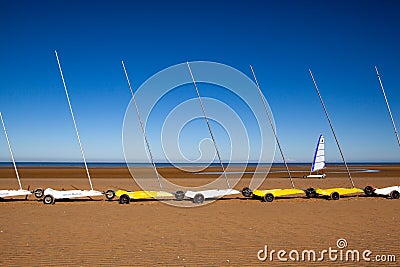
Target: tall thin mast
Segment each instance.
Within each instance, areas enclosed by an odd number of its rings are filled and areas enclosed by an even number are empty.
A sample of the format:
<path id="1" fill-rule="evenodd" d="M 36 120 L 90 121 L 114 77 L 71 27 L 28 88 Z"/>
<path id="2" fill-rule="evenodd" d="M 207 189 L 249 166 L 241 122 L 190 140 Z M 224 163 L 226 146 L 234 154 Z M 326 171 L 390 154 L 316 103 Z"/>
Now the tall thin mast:
<path id="1" fill-rule="evenodd" d="M 214 146 L 216 151 L 219 162 L 223 171 L 224 176 L 229 189 L 231 189 L 231 187 L 228 179 L 226 173 L 225 168 L 223 165 L 219 151 L 213 134 L 212 131 L 208 118 L 206 114 L 204 106 L 198 90 L 197 85 L 194 78 L 192 71 L 190 67 L 189 62 L 187 62 L 187 64 L 193 83 L 199 100 L 203 114 L 205 118 L 208 128 L 210 135 L 213 141 Z"/>
<path id="2" fill-rule="evenodd" d="M 91 190 L 93 190 L 93 188 L 90 175 L 84 153 L 80 138 L 74 115 L 69 97 L 66 84 L 64 78 L 61 65 L 58 56 L 57 51 L 55 51 L 55 53 L 59 69 L 63 84 L 70 111 L 74 126 L 80 149 L 81 153 L 84 163 L 85 168 L 90 185 Z"/>
<path id="3" fill-rule="evenodd" d="M 280 144 L 272 119 L 268 109 L 267 104 L 264 98 L 257 79 L 254 71 L 251 65 L 250 64 L 250 68 L 252 72 L 260 97 L 262 100 L 267 116 L 278 146 L 280 153 L 285 165 L 286 169 L 288 173 L 289 177 L 292 187 L 293 188 L 295 187 L 294 184 L 292 177 L 285 158 L 284 155 L 283 151 Z"/>
<path id="4" fill-rule="evenodd" d="M 388 100 L 387 99 L 386 95 L 380 75 L 378 71 L 378 68 L 375 66 L 376 73 L 379 81 L 386 104 L 388 110 L 392 123 L 394 130 L 399 146 L 400 146 L 400 141 L 399 137 L 394 120 L 393 116 L 392 115 Z"/>
<path id="5" fill-rule="evenodd" d="M 141 128 L 150 157 L 152 165 L 156 174 L 160 189 L 163 189 L 159 173 L 155 164 L 154 160 L 148 139 L 147 138 L 146 131 L 143 123 L 141 117 L 139 110 L 131 85 L 125 66 L 123 61 L 122 60 L 122 64 L 126 78 L 132 97 L 132 98 L 137 114 L 140 124 Z"/>
<path id="6" fill-rule="evenodd" d="M 311 70 L 309 68 L 309 72 L 315 87 L 318 94 L 319 98 L 324 110 L 326 116 L 328 121 L 334 137 L 339 150 L 341 156 L 343 161 L 351 183 L 353 188 L 355 187 L 352 177 L 345 159 L 340 146 L 339 143 L 338 139 L 336 135 L 332 124 L 330 119 L 326 108 L 321 95 Z"/>
<path id="7" fill-rule="evenodd" d="M 19 174 L 17 169 L 15 161 L 11 147 L 8 136 L 5 125 L 2 115 L 1 111 L 0 113 L 0 117 L 3 128 L 7 142 L 11 156 L 13 164 L 16 174 L 18 182 L 20 189 L 21 190 L 22 190 L 22 186 L 20 180 Z"/>

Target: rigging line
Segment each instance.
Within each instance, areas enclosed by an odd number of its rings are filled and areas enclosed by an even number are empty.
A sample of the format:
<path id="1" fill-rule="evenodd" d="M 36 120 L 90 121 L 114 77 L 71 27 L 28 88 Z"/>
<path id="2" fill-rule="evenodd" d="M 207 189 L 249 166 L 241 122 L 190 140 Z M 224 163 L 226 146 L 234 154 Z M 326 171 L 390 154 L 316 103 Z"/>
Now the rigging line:
<path id="1" fill-rule="evenodd" d="M 319 90 L 313 75 L 311 69 L 309 69 L 309 72 L 313 82 L 316 90 L 318 94 L 319 98 L 324 110 L 326 116 L 328 121 L 334 137 L 339 150 L 341 156 L 343 161 L 351 183 L 353 188 L 355 187 L 351 174 L 346 161 L 342 152 L 338 139 L 336 135 L 332 124 L 330 119 L 326 108 Z"/>
<path id="2" fill-rule="evenodd" d="M 382 88 L 382 93 L 383 93 L 387 108 L 391 119 L 394 130 L 397 140 L 397 141 L 400 147 L 400 140 L 396 127 L 389 104 L 388 100 L 386 96 L 386 95 L 380 75 L 378 71 L 378 68 L 375 66 L 376 73 L 380 84 L 381 90 Z"/>
<path id="3" fill-rule="evenodd" d="M 152 165 L 155 171 L 160 188 L 161 189 L 163 189 L 159 173 L 155 164 L 151 149 L 150 150 L 150 145 L 148 140 L 147 137 L 144 125 L 142 121 L 138 106 L 136 101 L 135 98 L 127 72 L 123 61 L 122 60 L 122 64 L 126 78 L 132 97 L 133 102 L 137 113 L 141 128 L 145 141 L 151 160 Z"/>
<path id="4" fill-rule="evenodd" d="M 0 117 L 3 128 L 7 142 L 11 156 L 13 164 L 16 174 L 20 189 L 21 190 L 22 190 L 22 186 L 21 184 L 19 175 L 15 161 L 12 150 L 9 140 L 5 125 L 2 115 L 1 111 L 0 113 Z"/>
<path id="5" fill-rule="evenodd" d="M 264 98 L 257 79 L 254 71 L 252 66 L 250 64 L 250 68 L 251 70 L 256 84 L 260 97 L 262 100 L 267 116 L 278 146 L 280 153 L 285 165 L 286 169 L 288 173 L 292 188 L 295 188 L 293 180 L 289 169 L 282 149 L 277 135 L 275 127 L 274 127 L 272 119 L 270 114 L 268 110 L 267 104 Z"/>
<path id="6" fill-rule="evenodd" d="M 76 134 L 80 148 L 81 154 L 83 159 L 86 172 L 90 185 L 92 191 L 93 189 L 93 187 L 89 171 L 84 153 L 79 134 L 75 119 L 70 100 L 68 93 L 67 87 L 65 82 L 63 74 L 62 69 L 58 56 L 57 51 L 55 51 L 55 53 L 59 69 L 67 99 L 70 111 L 74 126 Z"/>
<path id="7" fill-rule="evenodd" d="M 202 100 L 200 96 L 199 91 L 192 72 L 189 62 L 186 62 L 192 79 L 201 107 L 202 111 L 206 121 L 210 135 L 213 141 L 214 146 L 219 160 L 219 162 L 223 171 L 224 176 L 229 189 L 231 189 L 231 187 L 228 179 L 226 173 L 225 168 L 223 165 L 221 158 L 213 133 L 207 116 L 205 110 Z"/>

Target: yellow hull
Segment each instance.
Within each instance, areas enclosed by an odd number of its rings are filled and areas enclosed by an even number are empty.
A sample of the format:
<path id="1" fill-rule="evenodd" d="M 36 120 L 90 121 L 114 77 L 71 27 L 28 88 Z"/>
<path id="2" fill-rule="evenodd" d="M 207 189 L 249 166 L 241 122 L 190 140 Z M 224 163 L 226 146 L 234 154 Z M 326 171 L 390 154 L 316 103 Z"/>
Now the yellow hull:
<path id="1" fill-rule="evenodd" d="M 253 195 L 260 197 L 264 197 L 266 194 L 270 193 L 275 197 L 292 195 L 303 194 L 305 193 L 304 190 L 296 189 L 271 189 L 267 190 L 255 190 L 253 191 Z"/>
<path id="2" fill-rule="evenodd" d="M 331 188 L 327 189 L 316 189 L 315 191 L 318 195 L 325 196 L 329 196 L 334 192 L 336 192 L 340 194 L 341 195 L 349 195 L 359 193 L 363 193 L 365 192 L 361 189 L 357 188 Z"/>
<path id="3" fill-rule="evenodd" d="M 131 191 L 119 190 L 115 192 L 115 195 L 118 197 L 125 194 L 127 195 L 132 199 L 148 199 L 152 198 L 169 197 L 174 197 L 174 195 L 172 193 L 160 191 Z"/>

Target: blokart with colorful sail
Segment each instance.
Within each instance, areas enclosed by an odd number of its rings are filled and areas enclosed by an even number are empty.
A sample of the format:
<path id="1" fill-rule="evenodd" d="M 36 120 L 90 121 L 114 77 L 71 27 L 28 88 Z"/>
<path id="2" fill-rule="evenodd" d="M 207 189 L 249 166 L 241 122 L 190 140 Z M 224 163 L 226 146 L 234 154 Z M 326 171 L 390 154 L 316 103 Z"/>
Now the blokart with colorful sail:
<path id="1" fill-rule="evenodd" d="M 313 161 L 310 173 L 311 174 L 303 176 L 303 178 L 315 178 L 324 179 L 326 178 L 325 169 L 325 147 L 324 138 L 322 134 L 319 137 L 314 155 Z"/>

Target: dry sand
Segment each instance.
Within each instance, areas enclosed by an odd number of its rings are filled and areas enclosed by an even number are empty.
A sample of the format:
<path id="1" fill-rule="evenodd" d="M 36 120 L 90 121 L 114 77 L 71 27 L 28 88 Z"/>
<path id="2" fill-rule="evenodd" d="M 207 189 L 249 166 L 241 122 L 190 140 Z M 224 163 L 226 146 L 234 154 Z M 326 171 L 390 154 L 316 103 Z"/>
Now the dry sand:
<path id="1" fill-rule="evenodd" d="M 89 200 L 59 201 L 54 205 L 46 205 L 30 196 L 26 201 L 21 197 L 0 202 L 0 266 L 156 266 L 210 266 L 301 265 L 308 264 L 291 262 L 282 263 L 277 260 L 261 262 L 257 259 L 257 252 L 266 245 L 271 249 L 299 250 L 312 249 L 316 251 L 336 247 L 336 240 L 344 237 L 348 243 L 347 249 L 371 250 L 374 254 L 395 254 L 398 266 L 400 261 L 400 251 L 398 239 L 400 211 L 400 201 L 382 198 L 354 197 L 342 198 L 338 201 L 292 197 L 277 199 L 271 204 L 236 196 L 220 200 L 204 206 L 193 208 L 177 208 L 155 201 L 137 201 L 127 205 L 119 205 L 117 201 L 106 201 L 101 198 L 93 201 Z M 52 187 L 56 189 L 89 188 L 82 168 L 20 168 L 20 174 L 24 187 Z M 95 189 L 122 188 L 133 190 L 139 189 L 132 179 L 128 170 L 124 168 L 92 168 L 91 173 Z M 377 172 L 354 174 L 354 181 L 359 188 L 368 185 L 381 187 L 400 184 L 400 166 L 352 166 L 353 169 L 363 168 L 381 170 Z M 297 188 L 350 186 L 345 173 L 339 174 L 328 173 L 327 180 L 307 180 L 299 178 L 305 173 L 294 172 L 294 180 Z M 185 173 L 171 168 L 162 168 L 159 173 L 175 182 L 184 185 L 201 184 L 210 181 L 215 175 Z M 289 184 L 286 173 L 271 173 L 260 188 L 289 188 Z M 11 168 L 0 168 L 0 189 L 17 188 L 15 176 Z M 250 182 L 247 174 L 235 188 L 240 189 Z M 326 260 L 312 265 L 325 266 L 333 262 Z M 390 264 L 373 262 L 373 266 L 386 266 Z M 206 171 L 218 171 L 217 167 Z M 332 172 L 340 167 L 331 167 Z M 273 171 L 283 169 L 273 167 Z M 337 265 L 347 265 L 342 261 Z M 348 262 L 349 267 L 355 262 Z"/>

